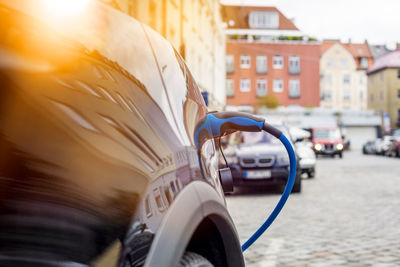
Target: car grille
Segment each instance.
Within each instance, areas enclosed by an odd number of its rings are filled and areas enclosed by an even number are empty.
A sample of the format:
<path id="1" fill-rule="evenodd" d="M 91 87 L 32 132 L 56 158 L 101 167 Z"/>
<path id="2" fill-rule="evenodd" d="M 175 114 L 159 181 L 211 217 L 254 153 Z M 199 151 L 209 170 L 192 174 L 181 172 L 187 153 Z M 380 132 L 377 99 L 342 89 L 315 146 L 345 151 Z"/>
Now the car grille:
<path id="1" fill-rule="evenodd" d="M 241 158 L 240 161 L 240 165 L 245 168 L 264 167 L 272 167 L 275 161 L 275 157 L 273 156 L 259 156 L 261 157 L 251 158 Z"/>
<path id="2" fill-rule="evenodd" d="M 325 145 L 324 145 L 326 150 L 333 150 L 334 149 L 334 145 L 332 144 L 327 144 Z"/>

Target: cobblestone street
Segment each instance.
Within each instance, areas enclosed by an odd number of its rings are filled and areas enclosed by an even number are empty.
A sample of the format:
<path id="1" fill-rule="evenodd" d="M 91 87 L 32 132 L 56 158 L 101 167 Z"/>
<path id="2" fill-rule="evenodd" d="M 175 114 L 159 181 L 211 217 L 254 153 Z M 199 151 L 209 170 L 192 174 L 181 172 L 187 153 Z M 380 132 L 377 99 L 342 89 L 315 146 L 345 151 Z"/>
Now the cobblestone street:
<path id="1" fill-rule="evenodd" d="M 358 152 L 346 152 L 343 159 L 319 158 L 317 164 L 316 177 L 312 179 L 303 179 L 302 193 L 291 195 L 286 206 L 273 224 L 259 240 L 245 252 L 246 266 L 391 266 L 400 266 L 400 159 L 377 156 L 366 156 Z M 237 194 L 227 197 L 228 207 L 235 222 L 242 242 L 246 240 L 259 226 L 265 219 L 277 202 L 280 196 L 277 192 L 266 192 L 253 194 Z"/>

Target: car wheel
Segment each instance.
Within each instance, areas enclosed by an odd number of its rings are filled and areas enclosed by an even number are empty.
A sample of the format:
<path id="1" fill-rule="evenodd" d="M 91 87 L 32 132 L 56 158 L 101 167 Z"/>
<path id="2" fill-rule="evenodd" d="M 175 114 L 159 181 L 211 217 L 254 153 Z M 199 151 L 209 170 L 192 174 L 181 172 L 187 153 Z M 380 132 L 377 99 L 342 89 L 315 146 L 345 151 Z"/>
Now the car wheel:
<path id="1" fill-rule="evenodd" d="M 314 178 L 315 176 L 315 170 L 313 169 L 307 172 L 308 178 Z"/>
<path id="2" fill-rule="evenodd" d="M 179 262 L 178 267 L 213 267 L 213 266 L 207 259 L 200 255 L 192 252 L 185 252 L 183 256 Z"/>
<path id="3" fill-rule="evenodd" d="M 301 192 L 301 181 L 298 182 L 293 185 L 292 191 L 293 193 L 297 193 Z"/>
<path id="4" fill-rule="evenodd" d="M 298 173 L 297 173 L 294 184 L 292 190 L 292 192 L 297 193 L 301 192 L 301 175 Z"/>
<path id="5" fill-rule="evenodd" d="M 339 156 L 341 158 L 343 158 L 343 153 L 340 153 Z"/>

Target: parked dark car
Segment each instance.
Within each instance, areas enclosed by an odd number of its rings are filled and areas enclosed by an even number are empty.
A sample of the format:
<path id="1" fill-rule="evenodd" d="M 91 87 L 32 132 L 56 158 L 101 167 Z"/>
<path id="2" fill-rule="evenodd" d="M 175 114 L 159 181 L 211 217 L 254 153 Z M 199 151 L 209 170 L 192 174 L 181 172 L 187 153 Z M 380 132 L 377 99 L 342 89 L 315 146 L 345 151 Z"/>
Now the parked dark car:
<path id="1" fill-rule="evenodd" d="M 289 172 L 289 159 L 285 149 L 278 139 L 266 132 L 246 132 L 231 136 L 230 142 L 232 147 L 228 148 L 226 157 L 230 168 L 232 172 L 234 187 L 264 187 L 264 188 L 277 185 L 281 186 L 286 185 Z M 301 169 L 298 162 L 297 176 L 293 187 L 292 192 L 301 192 Z M 286 128 L 282 126 L 275 126 L 285 134 L 285 136 L 290 136 Z"/>
<path id="2" fill-rule="evenodd" d="M 183 60 L 166 40 L 149 28 L 106 5 L 96 1 L 78 16 L 63 18 L 45 15 L 41 5 L 47 1 L 1 1 L 0 7 L 0 266 L 178 266 L 245 266 L 235 227 L 227 210 L 218 174 L 218 159 L 213 139 L 206 142 L 199 154 L 194 145 L 193 134 L 196 123 L 207 114 L 207 110 L 199 90 Z"/>

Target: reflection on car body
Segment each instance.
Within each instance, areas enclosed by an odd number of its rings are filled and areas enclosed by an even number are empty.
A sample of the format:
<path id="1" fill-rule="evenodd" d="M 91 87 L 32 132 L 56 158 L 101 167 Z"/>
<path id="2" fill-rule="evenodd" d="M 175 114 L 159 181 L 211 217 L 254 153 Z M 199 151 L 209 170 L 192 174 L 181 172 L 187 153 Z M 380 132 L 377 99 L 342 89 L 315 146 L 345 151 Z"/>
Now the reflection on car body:
<path id="1" fill-rule="evenodd" d="M 0 42 L 0 86 L 0 265 L 17 266 L 34 262 L 42 266 L 75 263 L 89 265 L 94 262 L 108 266 L 111 260 L 103 256 L 112 248 L 118 248 L 111 262 L 125 266 L 154 266 L 175 266 L 188 248 L 216 266 L 243 266 L 243 260 L 236 232 L 226 208 L 218 177 L 214 142 L 210 140 L 199 161 L 193 142 L 193 130 L 197 121 L 206 115 L 207 111 L 196 84 L 180 57 L 169 43 L 149 28 L 101 3 L 93 2 L 81 20 L 75 18 L 63 24 L 51 23 L 40 11 L 40 4 L 33 0 L 7 1 L 0 0 L 0 32 L 3 37 Z M 199 164 L 207 171 L 203 177 Z"/>

